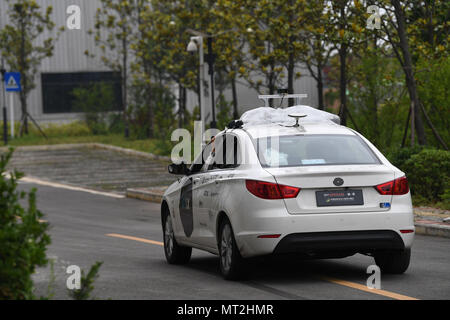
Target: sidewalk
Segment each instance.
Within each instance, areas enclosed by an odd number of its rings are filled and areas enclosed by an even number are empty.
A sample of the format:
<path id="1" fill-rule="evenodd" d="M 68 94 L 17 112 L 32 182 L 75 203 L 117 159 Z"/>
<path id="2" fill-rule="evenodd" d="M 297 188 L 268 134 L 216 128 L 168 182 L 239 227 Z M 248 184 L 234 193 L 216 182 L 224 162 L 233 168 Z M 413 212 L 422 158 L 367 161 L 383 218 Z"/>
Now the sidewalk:
<path id="1" fill-rule="evenodd" d="M 421 207 L 414 207 L 415 220 L 416 234 L 438 236 L 450 238 L 450 222 L 446 223 L 442 220 L 450 217 L 450 211 L 435 208 Z M 148 201 L 160 203 L 166 187 L 160 187 L 154 188 L 135 188 L 127 189 L 126 196 L 132 198 Z"/>
<path id="2" fill-rule="evenodd" d="M 89 144 L 72 144 L 45 146 L 18 147 L 14 153 L 8 169 L 14 168 L 25 173 L 26 176 L 69 185 L 83 187 L 95 190 L 112 192 L 124 194 L 128 188 L 138 188 L 142 187 L 168 185 L 176 179 L 167 172 L 168 158 L 156 156 L 148 153 L 95 143 Z M 4 152 L 6 148 L 0 148 L 0 152 Z"/>
<path id="3" fill-rule="evenodd" d="M 440 236 L 450 238 L 450 221 L 444 223 L 444 219 L 450 218 L 450 211 L 435 208 L 423 207 L 414 207 L 415 219 L 416 233 L 436 236 Z"/>

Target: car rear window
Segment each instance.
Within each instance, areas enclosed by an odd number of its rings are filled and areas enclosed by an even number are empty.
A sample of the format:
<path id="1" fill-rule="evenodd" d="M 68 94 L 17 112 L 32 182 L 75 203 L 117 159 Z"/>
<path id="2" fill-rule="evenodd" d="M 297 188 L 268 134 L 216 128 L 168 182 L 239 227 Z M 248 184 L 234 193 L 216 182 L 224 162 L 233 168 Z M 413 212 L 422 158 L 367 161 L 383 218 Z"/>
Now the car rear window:
<path id="1" fill-rule="evenodd" d="M 257 147 L 259 160 L 263 166 L 268 167 L 310 166 L 327 165 L 371 164 L 379 164 L 380 162 L 378 158 L 361 138 L 355 135 L 295 135 L 291 136 L 278 136 L 261 138 L 257 139 Z"/>

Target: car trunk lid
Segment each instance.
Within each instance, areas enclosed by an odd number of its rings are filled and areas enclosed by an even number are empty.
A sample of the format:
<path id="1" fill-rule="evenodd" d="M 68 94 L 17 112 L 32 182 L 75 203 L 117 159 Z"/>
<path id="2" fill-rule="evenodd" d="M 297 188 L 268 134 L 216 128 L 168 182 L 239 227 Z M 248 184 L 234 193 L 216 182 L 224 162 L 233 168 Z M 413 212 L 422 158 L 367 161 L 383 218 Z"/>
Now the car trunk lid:
<path id="1" fill-rule="evenodd" d="M 354 212 L 377 211 L 385 211 L 389 210 L 392 199 L 392 195 L 382 195 L 373 187 L 379 184 L 389 181 L 394 180 L 395 175 L 393 170 L 381 164 L 377 165 L 358 165 L 306 166 L 267 168 L 264 169 L 274 176 L 278 184 L 298 187 L 302 189 L 295 199 L 284 199 L 285 204 L 288 212 L 292 214 L 325 213 Z M 328 198 L 325 202 L 332 198 L 330 203 L 324 204 L 323 194 Z M 339 200 L 345 200 L 338 197 L 346 197 L 349 201 L 339 202 Z M 353 199 L 360 198 L 359 193 L 362 195 L 362 199 Z M 317 201 L 318 196 L 323 200 Z M 333 198 L 336 194 L 338 198 Z"/>

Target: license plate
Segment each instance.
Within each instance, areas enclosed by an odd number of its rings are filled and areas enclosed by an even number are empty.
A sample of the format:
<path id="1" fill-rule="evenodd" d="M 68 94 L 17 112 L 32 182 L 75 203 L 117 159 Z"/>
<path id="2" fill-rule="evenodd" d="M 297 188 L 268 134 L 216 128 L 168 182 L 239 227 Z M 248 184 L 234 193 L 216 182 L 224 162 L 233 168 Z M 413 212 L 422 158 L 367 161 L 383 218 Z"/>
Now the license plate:
<path id="1" fill-rule="evenodd" d="M 364 205 L 362 190 L 358 189 L 348 189 L 346 190 L 338 190 L 320 191 L 316 191 L 316 202 L 318 207 L 331 206 L 339 206 L 360 205 Z"/>

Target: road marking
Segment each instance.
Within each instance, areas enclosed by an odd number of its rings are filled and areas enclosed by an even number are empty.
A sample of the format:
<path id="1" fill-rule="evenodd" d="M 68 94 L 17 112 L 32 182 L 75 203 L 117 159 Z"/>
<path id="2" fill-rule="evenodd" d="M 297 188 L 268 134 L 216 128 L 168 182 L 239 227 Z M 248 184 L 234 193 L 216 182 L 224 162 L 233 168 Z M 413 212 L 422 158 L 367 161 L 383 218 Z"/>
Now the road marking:
<path id="1" fill-rule="evenodd" d="M 344 286 L 371 293 L 380 295 L 388 297 L 393 299 L 400 300 L 419 300 L 419 299 L 404 295 L 384 290 L 378 289 L 371 289 L 364 285 L 348 281 L 333 278 L 327 277 L 319 277 L 323 280 Z"/>
<path id="2" fill-rule="evenodd" d="M 325 281 L 344 286 L 363 291 L 388 297 L 393 299 L 402 300 L 419 300 L 419 299 L 404 295 L 384 290 L 378 289 L 371 289 L 364 285 L 348 281 L 327 277 L 321 276 L 320 279 Z M 147 239 L 124 235 L 110 233 L 112 234 L 106 234 L 106 236 L 114 237 L 146 243 L 162 246 L 164 245 L 163 242 L 156 241 Z"/>
<path id="3" fill-rule="evenodd" d="M 106 234 L 106 236 L 119 238 L 141 242 L 157 245 L 162 246 L 164 245 L 163 242 L 156 241 L 147 239 L 130 236 L 118 234 L 110 233 L 112 234 Z"/>
<path id="4" fill-rule="evenodd" d="M 38 218 L 38 222 L 41 223 L 47 223 L 48 221 L 47 220 L 39 219 Z M 15 215 L 16 219 L 21 220 L 23 219 L 19 216 L 16 216 Z"/>
<path id="5" fill-rule="evenodd" d="M 36 184 L 58 188 L 76 191 L 88 192 L 88 193 L 116 198 L 121 198 L 119 199 L 125 198 L 125 196 L 113 193 L 107 192 L 103 192 L 85 188 L 72 186 L 64 184 L 47 181 L 32 177 L 24 177 L 19 181 L 22 182 L 31 183 Z"/>

